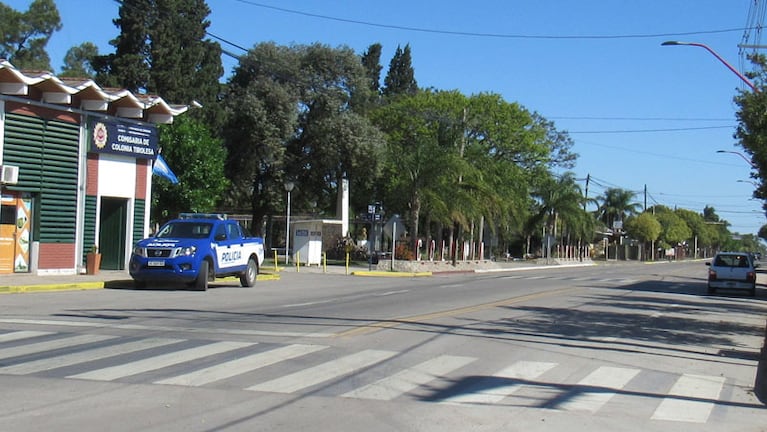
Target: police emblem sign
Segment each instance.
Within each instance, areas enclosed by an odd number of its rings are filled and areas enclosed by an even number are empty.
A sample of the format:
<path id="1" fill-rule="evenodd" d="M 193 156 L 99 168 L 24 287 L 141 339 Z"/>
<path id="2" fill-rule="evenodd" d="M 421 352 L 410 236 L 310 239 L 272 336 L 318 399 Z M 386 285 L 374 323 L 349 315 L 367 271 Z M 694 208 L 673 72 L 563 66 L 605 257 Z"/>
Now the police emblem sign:
<path id="1" fill-rule="evenodd" d="M 152 159 L 156 158 L 159 139 L 156 126 L 150 125 L 143 125 L 127 123 L 121 123 L 100 119 L 89 122 L 90 142 L 90 152 L 116 154 L 145 159 Z"/>

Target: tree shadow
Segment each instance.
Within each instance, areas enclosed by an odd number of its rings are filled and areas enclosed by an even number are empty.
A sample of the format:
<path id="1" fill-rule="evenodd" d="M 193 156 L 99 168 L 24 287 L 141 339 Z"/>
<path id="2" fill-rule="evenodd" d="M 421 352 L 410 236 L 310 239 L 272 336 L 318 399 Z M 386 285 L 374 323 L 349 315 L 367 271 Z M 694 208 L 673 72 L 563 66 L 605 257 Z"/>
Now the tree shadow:
<path id="1" fill-rule="evenodd" d="M 757 347 L 741 345 L 736 339 L 745 336 L 762 336 L 764 331 L 762 324 L 722 320 L 710 320 L 713 313 L 730 312 L 762 317 L 766 309 L 762 297 L 745 301 L 727 296 L 705 296 L 705 282 L 681 283 L 669 281 L 647 281 L 623 286 L 605 285 L 587 287 L 620 291 L 619 295 L 591 291 L 580 296 L 582 308 L 534 306 L 527 303 L 499 306 L 509 311 L 508 318 L 485 320 L 462 314 L 451 315 L 450 319 L 438 318 L 413 320 L 408 318 L 372 319 L 365 317 L 300 314 L 265 313 L 179 308 L 146 308 L 76 309 L 57 314 L 61 316 L 97 319 L 124 320 L 131 318 L 193 320 L 199 325 L 214 332 L 218 325 L 235 326 L 276 326 L 286 329 L 295 326 L 334 329 L 336 335 L 361 328 L 369 330 L 360 334 L 384 330 L 389 331 L 455 335 L 514 343 L 553 345 L 569 348 L 609 350 L 619 352 L 656 354 L 662 350 L 663 355 L 698 359 L 703 355 L 710 361 L 753 360 Z M 644 293 L 672 293 L 675 297 L 643 295 Z M 718 353 L 707 347 L 719 348 Z"/>
<path id="2" fill-rule="evenodd" d="M 531 387 L 543 388 L 549 391 L 541 394 L 551 394 L 551 396 L 539 399 L 532 407 L 551 409 L 558 409 L 574 399 L 585 394 L 598 394 L 621 395 L 657 399 L 669 399 L 693 402 L 716 404 L 722 406 L 765 409 L 763 404 L 728 401 L 700 397 L 675 395 L 580 384 L 556 383 L 537 380 L 478 375 L 480 376 L 465 376 L 447 381 L 447 385 L 431 388 L 419 399 L 428 402 L 451 402 L 451 399 L 457 399 L 461 404 L 476 405 L 498 405 L 497 401 L 489 402 L 482 402 L 481 398 L 466 402 L 460 402 L 460 396 L 465 395 L 488 394 L 498 398 L 511 396 L 524 386 Z M 526 397 L 521 406 L 531 407 L 531 401 Z M 506 402 L 503 406 L 512 406 L 512 402 Z"/>

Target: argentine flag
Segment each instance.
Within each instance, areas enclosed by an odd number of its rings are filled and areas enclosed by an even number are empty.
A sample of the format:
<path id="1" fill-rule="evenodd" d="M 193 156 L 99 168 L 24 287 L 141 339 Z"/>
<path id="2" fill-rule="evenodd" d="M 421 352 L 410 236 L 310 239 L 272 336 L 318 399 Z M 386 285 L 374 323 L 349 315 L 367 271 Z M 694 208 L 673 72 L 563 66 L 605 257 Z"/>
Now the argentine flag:
<path id="1" fill-rule="evenodd" d="M 170 180 L 174 184 L 178 184 L 178 179 L 169 167 L 163 157 L 159 153 L 154 162 L 152 170 L 153 174 L 157 174 Z"/>

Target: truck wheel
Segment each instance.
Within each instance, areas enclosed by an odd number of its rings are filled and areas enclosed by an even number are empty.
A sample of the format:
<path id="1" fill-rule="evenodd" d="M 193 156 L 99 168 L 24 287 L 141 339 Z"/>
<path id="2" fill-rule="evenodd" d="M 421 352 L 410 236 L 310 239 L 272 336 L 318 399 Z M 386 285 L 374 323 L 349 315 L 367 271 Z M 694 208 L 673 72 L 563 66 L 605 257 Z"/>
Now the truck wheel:
<path id="1" fill-rule="evenodd" d="M 256 283 L 258 271 L 258 266 L 253 257 L 249 258 L 246 270 L 240 274 L 240 281 L 242 287 L 253 287 Z"/>
<path id="2" fill-rule="evenodd" d="M 193 289 L 197 291 L 206 291 L 208 287 L 208 282 L 209 264 L 207 260 L 203 260 L 201 264 L 197 279 L 194 281 Z"/>

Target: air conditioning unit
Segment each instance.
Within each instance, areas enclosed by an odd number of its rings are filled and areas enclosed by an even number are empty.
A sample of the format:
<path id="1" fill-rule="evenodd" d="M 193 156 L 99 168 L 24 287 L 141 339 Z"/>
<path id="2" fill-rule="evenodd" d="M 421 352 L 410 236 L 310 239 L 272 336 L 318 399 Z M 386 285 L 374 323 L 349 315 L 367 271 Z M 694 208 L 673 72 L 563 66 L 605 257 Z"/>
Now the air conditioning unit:
<path id="1" fill-rule="evenodd" d="M 18 166 L 4 165 L 0 165 L 0 183 L 5 184 L 15 184 L 18 182 L 19 168 Z"/>

